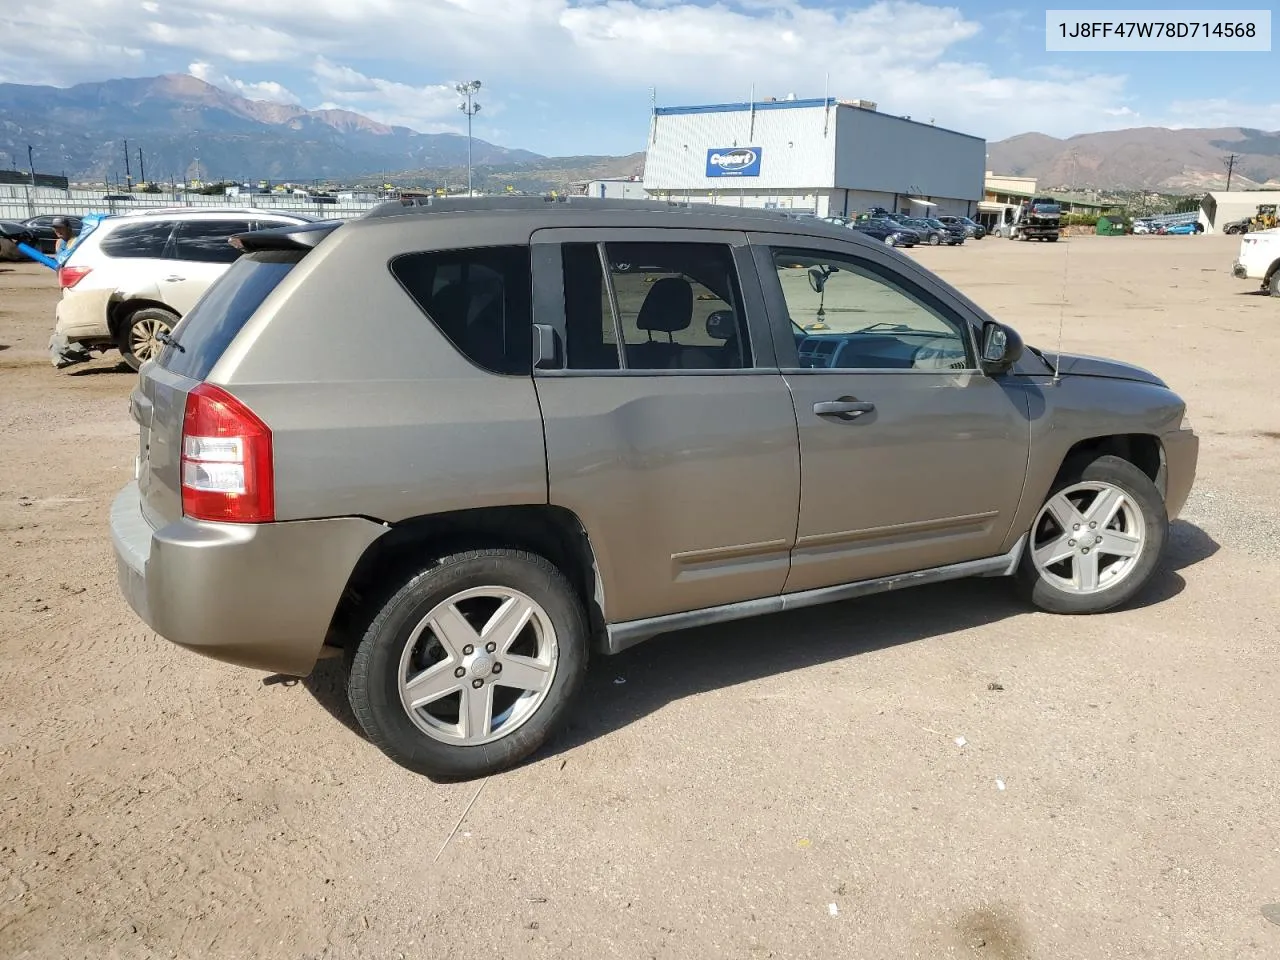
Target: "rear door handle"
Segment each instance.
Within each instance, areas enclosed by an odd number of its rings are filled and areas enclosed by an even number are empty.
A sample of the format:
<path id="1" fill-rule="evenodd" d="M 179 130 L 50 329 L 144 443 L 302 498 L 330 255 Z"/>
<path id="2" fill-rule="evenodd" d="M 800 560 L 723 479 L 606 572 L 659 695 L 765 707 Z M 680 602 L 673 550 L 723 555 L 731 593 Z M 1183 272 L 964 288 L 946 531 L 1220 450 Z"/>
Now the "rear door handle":
<path id="1" fill-rule="evenodd" d="M 165 282 L 180 282 L 185 280 L 185 278 L 180 276 L 174 275 L 163 278 Z"/>
<path id="2" fill-rule="evenodd" d="M 836 418 L 847 422 L 855 420 L 865 414 L 875 411 L 875 404 L 871 402 L 859 401 L 852 398 L 842 398 L 838 400 L 813 403 L 813 412 L 819 416 Z"/>

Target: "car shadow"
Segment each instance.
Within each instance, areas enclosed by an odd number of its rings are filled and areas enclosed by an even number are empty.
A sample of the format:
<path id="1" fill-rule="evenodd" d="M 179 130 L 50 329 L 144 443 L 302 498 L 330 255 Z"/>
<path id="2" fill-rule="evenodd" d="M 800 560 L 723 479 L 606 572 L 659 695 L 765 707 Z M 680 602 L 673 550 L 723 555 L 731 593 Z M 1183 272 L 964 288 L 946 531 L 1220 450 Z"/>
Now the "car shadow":
<path id="1" fill-rule="evenodd" d="M 665 634 L 613 657 L 595 656 L 581 696 L 566 729 L 524 763 L 547 759 L 623 728 L 673 702 L 697 694 L 849 658 L 1034 613 L 1028 605 L 1017 598 L 1006 578 L 974 578 L 902 590 L 823 606 Z M 1135 610 L 1167 601 L 1186 589 L 1181 572 L 1213 556 L 1221 547 L 1198 526 L 1181 520 L 1172 523 L 1164 563 L 1145 589 L 1121 610 Z M 344 659 L 337 657 L 320 661 L 302 684 L 331 716 L 362 739 L 367 740 L 347 701 Z"/>
<path id="2" fill-rule="evenodd" d="M 136 373 L 125 361 L 121 361 L 111 366 L 78 367 L 67 371 L 67 376 L 74 377 L 83 377 L 109 374 Z"/>
<path id="3" fill-rule="evenodd" d="M 1235 292 L 1237 296 L 1264 297 L 1269 297 L 1270 293 L 1268 289 L 1264 288 L 1255 289 Z"/>

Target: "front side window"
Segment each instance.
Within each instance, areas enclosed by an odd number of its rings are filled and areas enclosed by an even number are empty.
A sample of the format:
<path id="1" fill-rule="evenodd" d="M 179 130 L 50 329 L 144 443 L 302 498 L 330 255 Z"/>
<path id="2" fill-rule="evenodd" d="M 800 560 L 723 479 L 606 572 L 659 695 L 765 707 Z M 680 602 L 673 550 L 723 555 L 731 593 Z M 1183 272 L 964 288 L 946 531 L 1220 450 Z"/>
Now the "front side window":
<path id="1" fill-rule="evenodd" d="M 742 300 L 730 246 L 724 244 L 671 242 L 667 243 L 572 243 L 563 245 L 567 354 L 567 367 L 582 370 L 614 370 L 624 366 L 633 370 L 721 370 L 749 368 L 752 364 Z"/>
<path id="2" fill-rule="evenodd" d="M 530 256 L 528 247 L 513 246 L 405 254 L 391 260 L 390 270 L 411 297 L 459 351 L 475 364 L 490 372 L 511 375 L 530 375 L 532 363 L 532 332 Z"/>
<path id="3" fill-rule="evenodd" d="M 859 258 L 834 257 L 810 251 L 774 250 L 773 257 L 802 367 L 851 369 L 922 370 L 970 369 L 974 367 L 968 324 L 906 278 L 887 268 Z"/>
<path id="4" fill-rule="evenodd" d="M 240 250 L 230 244 L 231 236 L 251 231 L 251 224 L 248 219 L 236 220 L 192 220 L 180 222 L 174 235 L 174 255 L 178 260 L 212 263 L 233 263 L 240 256 Z"/>
<path id="5" fill-rule="evenodd" d="M 159 259 L 163 256 L 175 223 L 170 221 L 151 221 L 140 223 L 120 225 L 101 241 L 101 250 L 105 255 L 115 258 L 142 258 Z"/>

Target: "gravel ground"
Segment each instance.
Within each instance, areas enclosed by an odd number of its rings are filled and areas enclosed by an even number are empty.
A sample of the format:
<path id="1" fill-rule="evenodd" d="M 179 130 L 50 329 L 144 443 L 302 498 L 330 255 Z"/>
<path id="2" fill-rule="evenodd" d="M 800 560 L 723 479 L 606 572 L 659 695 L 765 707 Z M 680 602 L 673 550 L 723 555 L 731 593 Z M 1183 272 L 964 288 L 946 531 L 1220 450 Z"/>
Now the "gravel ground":
<path id="1" fill-rule="evenodd" d="M 1048 245 L 994 240 L 912 253 L 1039 344 L 1072 350 L 1119 357 L 1156 370 L 1186 397 L 1203 443 L 1199 480 L 1159 577 L 1133 606 L 1098 618 L 1058 618 L 1026 610 L 998 580 L 956 583 L 661 638 L 595 666 L 573 727 L 530 765 L 480 783 L 440 785 L 395 768 L 355 732 L 332 661 L 302 683 L 263 686 L 260 675 L 196 657 L 155 638 L 119 600 L 104 519 L 111 496 L 130 477 L 135 436 L 125 405 L 133 377 L 111 359 L 57 373 L 44 357 L 56 291 L 41 267 L 0 264 L 0 958 L 692 957 L 1041 958 L 1272 958 L 1280 955 L 1280 931 L 1260 910 L 1280 899 L 1280 761 L 1271 747 L 1277 704 L 1280 400 L 1270 365 L 1280 345 L 1280 302 L 1257 296 L 1227 272 L 1238 241 L 1215 237 L 1081 238 Z"/>

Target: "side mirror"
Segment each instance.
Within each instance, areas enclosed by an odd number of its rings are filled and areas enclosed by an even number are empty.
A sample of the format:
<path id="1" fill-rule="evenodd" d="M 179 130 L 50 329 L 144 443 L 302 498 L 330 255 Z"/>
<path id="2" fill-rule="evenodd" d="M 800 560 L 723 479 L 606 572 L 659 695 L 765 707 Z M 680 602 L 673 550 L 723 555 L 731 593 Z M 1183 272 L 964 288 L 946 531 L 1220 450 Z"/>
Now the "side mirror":
<path id="1" fill-rule="evenodd" d="M 733 338 L 737 331 L 736 315 L 731 311 L 725 310 L 715 311 L 708 315 L 705 325 L 706 332 L 709 337 L 716 340 L 727 341 Z"/>
<path id="2" fill-rule="evenodd" d="M 1007 372 L 1021 356 L 1023 351 L 1023 341 L 1017 332 L 1011 328 L 993 321 L 989 321 L 983 325 L 981 341 L 981 367 L 986 374 L 999 374 Z"/>

